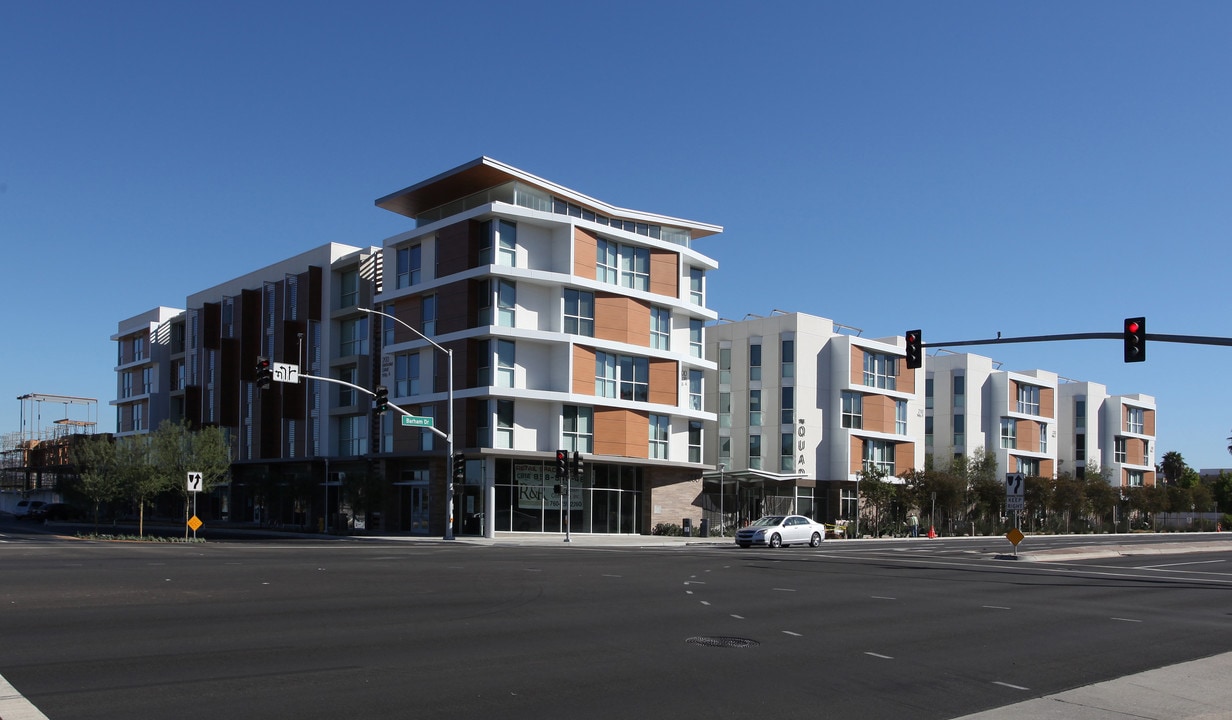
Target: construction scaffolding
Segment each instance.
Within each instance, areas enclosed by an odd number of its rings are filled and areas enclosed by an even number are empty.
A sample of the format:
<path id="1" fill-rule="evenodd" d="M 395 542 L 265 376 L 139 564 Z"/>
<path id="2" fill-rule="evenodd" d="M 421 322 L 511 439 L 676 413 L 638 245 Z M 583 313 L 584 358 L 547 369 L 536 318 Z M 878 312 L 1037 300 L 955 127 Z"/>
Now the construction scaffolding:
<path id="1" fill-rule="evenodd" d="M 26 493 L 38 490 L 56 490 L 60 476 L 76 474 L 69 459 L 69 449 L 75 438 L 94 434 L 98 423 L 98 400 L 93 398 L 33 393 L 17 397 L 21 403 L 20 430 L 0 435 L 0 491 Z M 44 420 L 44 404 L 62 406 L 57 414 L 53 408 L 47 408 L 48 419 Z"/>

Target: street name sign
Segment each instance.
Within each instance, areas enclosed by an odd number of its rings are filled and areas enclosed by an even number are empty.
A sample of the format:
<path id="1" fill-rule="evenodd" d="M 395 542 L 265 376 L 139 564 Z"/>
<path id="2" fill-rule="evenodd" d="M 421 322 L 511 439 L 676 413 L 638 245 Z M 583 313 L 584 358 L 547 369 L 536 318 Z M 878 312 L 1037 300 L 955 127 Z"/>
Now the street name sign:
<path id="1" fill-rule="evenodd" d="M 417 427 L 425 427 L 430 428 L 434 426 L 434 421 L 432 417 L 423 416 L 403 415 L 401 421 L 402 426 Z"/>

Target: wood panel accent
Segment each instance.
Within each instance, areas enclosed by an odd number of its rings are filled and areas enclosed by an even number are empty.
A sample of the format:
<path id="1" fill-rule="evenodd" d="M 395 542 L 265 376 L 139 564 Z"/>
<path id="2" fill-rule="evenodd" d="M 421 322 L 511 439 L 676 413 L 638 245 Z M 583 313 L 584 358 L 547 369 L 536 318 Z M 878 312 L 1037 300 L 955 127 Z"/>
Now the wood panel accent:
<path id="1" fill-rule="evenodd" d="M 674 406 L 679 405 L 678 381 L 679 365 L 677 361 L 651 358 L 649 365 L 649 384 L 648 401 L 652 403 Z"/>
<path id="2" fill-rule="evenodd" d="M 679 265 L 680 261 L 678 253 L 660 249 L 650 248 L 649 281 L 648 288 L 651 293 L 677 298 L 679 297 L 680 270 Z"/>
<path id="3" fill-rule="evenodd" d="M 573 349 L 573 373 L 571 381 L 571 392 L 580 395 L 594 395 L 596 387 L 596 353 L 592 348 L 575 345 Z"/>
<path id="4" fill-rule="evenodd" d="M 649 419 L 647 414 L 625 409 L 613 408 L 595 408 L 595 454 L 647 459 L 649 447 Z"/>

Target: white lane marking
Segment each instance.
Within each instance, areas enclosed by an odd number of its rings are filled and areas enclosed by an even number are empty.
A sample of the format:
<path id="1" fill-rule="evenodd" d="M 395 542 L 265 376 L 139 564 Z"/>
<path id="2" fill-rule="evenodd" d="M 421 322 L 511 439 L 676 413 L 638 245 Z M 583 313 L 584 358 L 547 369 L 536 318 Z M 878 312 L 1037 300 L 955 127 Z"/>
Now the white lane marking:
<path id="1" fill-rule="evenodd" d="M 1110 617 L 1111 620 L 1118 621 L 1137 623 L 1144 622 L 1139 619 L 1133 619 L 1117 617 Z"/>
<path id="2" fill-rule="evenodd" d="M 604 577 L 615 578 L 623 578 L 623 575 L 611 574 L 603 574 L 600 576 Z"/>
<path id="3" fill-rule="evenodd" d="M 737 619 L 741 620 L 745 619 L 742 615 L 732 614 L 731 617 Z"/>
<path id="4" fill-rule="evenodd" d="M 896 600 L 896 598 L 895 597 L 883 596 L 869 596 L 873 599 L 888 600 Z"/>
<path id="5" fill-rule="evenodd" d="M 1008 610 L 1012 608 L 1006 606 L 1002 606 L 984 605 L 983 608 L 989 609 Z"/>
<path id="6" fill-rule="evenodd" d="M 802 634 L 791 631 L 784 630 L 783 633 L 789 635 L 797 637 L 802 637 Z"/>
<path id="7" fill-rule="evenodd" d="M 702 604 L 708 606 L 711 604 L 709 601 L 702 600 L 701 603 Z"/>
<path id="8" fill-rule="evenodd" d="M 882 659 L 893 659 L 892 656 L 885 655 L 877 653 L 866 651 L 864 654 Z"/>
<path id="9" fill-rule="evenodd" d="M 1156 569 L 1192 565 L 1222 563 L 1226 561 L 1221 559 L 1219 560 L 1198 561 L 1164 564 L 1143 566 L 1139 566 L 1139 569 Z"/>
<path id="10" fill-rule="evenodd" d="M 776 587 L 771 589 L 775 591 L 790 592 L 796 592 L 796 590 L 791 588 L 780 588 Z"/>
<path id="11" fill-rule="evenodd" d="M 1028 690 L 1029 688 L 1024 687 L 1012 684 L 999 681 L 993 681 L 993 684 L 996 684 L 1005 687 L 1018 690 Z"/>

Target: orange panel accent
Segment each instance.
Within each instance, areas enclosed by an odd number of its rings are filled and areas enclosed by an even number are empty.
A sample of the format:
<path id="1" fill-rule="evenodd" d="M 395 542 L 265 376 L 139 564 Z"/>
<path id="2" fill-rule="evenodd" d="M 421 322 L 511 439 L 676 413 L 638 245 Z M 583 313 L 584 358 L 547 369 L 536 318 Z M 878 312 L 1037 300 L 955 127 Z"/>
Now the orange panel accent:
<path id="1" fill-rule="evenodd" d="M 680 274 L 678 253 L 652 248 L 650 252 L 649 283 L 649 291 L 656 294 L 679 298 L 679 286 Z"/>
<path id="2" fill-rule="evenodd" d="M 1040 415 L 1047 418 L 1055 419 L 1055 389 L 1050 387 L 1041 387 L 1040 398 Z"/>
<path id="3" fill-rule="evenodd" d="M 1038 421 L 1033 420 L 1017 419 L 1015 422 L 1016 427 L 1017 447 L 1021 449 L 1033 452 L 1039 448 L 1039 426 Z"/>
<path id="4" fill-rule="evenodd" d="M 595 395 L 595 364 L 596 358 L 595 351 L 591 348 L 575 345 L 573 349 L 573 373 L 571 386 L 573 393 L 583 395 Z"/>
<path id="5" fill-rule="evenodd" d="M 852 345 L 850 357 L 851 371 L 851 385 L 863 386 L 863 351 L 859 346 Z"/>
<path id="6" fill-rule="evenodd" d="M 895 428 L 895 400 L 887 396 L 878 394 L 863 394 L 863 429 L 875 432 L 893 433 Z"/>
<path id="7" fill-rule="evenodd" d="M 1144 434 L 1154 437 L 1156 433 L 1156 410 L 1152 409 L 1144 409 Z"/>
<path id="8" fill-rule="evenodd" d="M 596 278 L 596 267 L 597 237 L 588 231 L 574 227 L 574 249 L 573 272 L 575 276 L 592 280 Z"/>
<path id="9" fill-rule="evenodd" d="M 903 473 L 914 469 L 915 456 L 914 451 L 914 443 L 905 442 L 895 444 L 895 469 L 897 474 L 901 476 Z"/>
<path id="10" fill-rule="evenodd" d="M 662 359 L 651 359 L 649 365 L 649 385 L 648 402 L 676 406 L 679 402 L 677 376 L 679 364 L 675 361 Z"/>
<path id="11" fill-rule="evenodd" d="M 850 439 L 850 445 L 849 466 L 850 472 L 857 473 L 863 471 L 863 457 L 863 439 L 853 434 Z"/>
<path id="12" fill-rule="evenodd" d="M 610 408 L 595 408 L 595 454 L 637 458 L 647 458 L 649 446 L 649 420 L 648 415 L 624 409 Z"/>

